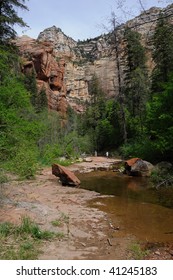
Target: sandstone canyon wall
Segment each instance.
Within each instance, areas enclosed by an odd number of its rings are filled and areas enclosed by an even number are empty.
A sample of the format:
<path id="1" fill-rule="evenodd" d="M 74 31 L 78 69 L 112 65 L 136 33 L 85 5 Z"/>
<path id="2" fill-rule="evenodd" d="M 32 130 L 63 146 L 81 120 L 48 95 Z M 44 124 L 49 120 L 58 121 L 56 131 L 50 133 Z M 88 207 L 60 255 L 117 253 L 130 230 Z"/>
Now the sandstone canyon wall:
<path id="1" fill-rule="evenodd" d="M 108 96 L 116 96 L 118 93 L 118 79 L 116 59 L 114 44 L 113 33 L 105 34 L 95 38 L 77 42 L 63 33 L 61 29 L 54 26 L 43 30 L 36 40 L 26 37 L 18 38 L 17 43 L 24 58 L 24 67 L 25 71 L 29 71 L 29 69 L 33 67 L 37 75 L 37 80 L 39 88 L 45 87 L 48 100 L 49 108 L 60 111 L 65 115 L 68 103 L 80 113 L 83 109 L 82 105 L 86 100 L 90 100 L 89 85 L 95 73 L 99 79 L 101 86 Z M 119 43 L 118 45 L 120 70 L 122 74 L 126 66 L 126 60 L 124 56 L 123 43 L 123 32 L 126 25 L 133 29 L 141 34 L 141 42 L 145 47 L 148 60 L 147 63 L 149 69 L 153 69 L 152 52 L 153 48 L 152 39 L 158 17 L 161 11 L 172 20 L 173 9 L 173 5 L 170 5 L 162 10 L 160 8 L 152 8 L 144 12 L 139 16 L 117 27 L 116 32 Z"/>
<path id="2" fill-rule="evenodd" d="M 66 90 L 64 82 L 65 62 L 63 58 L 57 62 L 51 42 L 46 42 L 40 43 L 38 40 L 32 39 L 26 36 L 22 36 L 16 40 L 16 44 L 19 48 L 22 55 L 22 71 L 26 74 L 30 74 L 34 72 L 36 76 L 37 85 L 39 94 L 43 90 L 45 90 L 48 102 L 48 108 L 56 111 L 60 112 L 62 117 L 66 118 L 67 105 L 68 107 L 66 96 Z"/>

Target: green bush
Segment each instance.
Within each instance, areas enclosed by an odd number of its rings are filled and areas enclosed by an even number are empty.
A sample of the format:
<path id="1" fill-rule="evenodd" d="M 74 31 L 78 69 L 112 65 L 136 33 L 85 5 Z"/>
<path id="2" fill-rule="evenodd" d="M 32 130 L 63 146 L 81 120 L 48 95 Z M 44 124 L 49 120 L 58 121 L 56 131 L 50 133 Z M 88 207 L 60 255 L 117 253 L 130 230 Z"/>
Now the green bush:
<path id="1" fill-rule="evenodd" d="M 138 260 L 144 260 L 147 255 L 149 254 L 149 250 L 146 250 L 142 249 L 140 244 L 136 243 L 132 243 L 129 247 L 129 249 L 132 255 L 133 259 Z"/>
<path id="2" fill-rule="evenodd" d="M 37 151 L 35 146 L 31 147 L 29 144 L 29 143 L 24 145 L 24 144 L 19 147 L 14 158 L 9 162 L 9 169 L 19 175 L 21 179 L 29 179 L 34 177 L 38 167 Z"/>
<path id="3" fill-rule="evenodd" d="M 121 146 L 120 150 L 120 154 L 121 154 L 123 158 L 129 158 L 138 157 L 151 162 L 153 163 L 158 162 L 159 158 L 160 160 L 162 156 L 160 152 L 155 145 L 151 140 L 147 138 L 142 138 L 144 139 L 137 139 L 135 142 L 135 140 Z"/>
<path id="4" fill-rule="evenodd" d="M 3 169 L 0 169 L 0 185 L 1 185 L 8 182 L 8 178 Z"/>
<path id="5" fill-rule="evenodd" d="M 44 165 L 50 164 L 58 158 L 63 156 L 63 153 L 59 144 L 57 143 L 55 144 L 46 144 L 44 148 L 43 149 L 40 160 L 41 160 L 42 164 L 46 164 Z"/>

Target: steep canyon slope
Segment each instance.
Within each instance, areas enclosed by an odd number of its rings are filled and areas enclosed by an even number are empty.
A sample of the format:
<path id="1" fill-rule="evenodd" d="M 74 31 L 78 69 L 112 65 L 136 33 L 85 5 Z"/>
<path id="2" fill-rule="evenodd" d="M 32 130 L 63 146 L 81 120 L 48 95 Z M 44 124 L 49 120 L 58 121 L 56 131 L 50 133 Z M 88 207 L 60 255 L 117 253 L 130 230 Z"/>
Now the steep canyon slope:
<path id="1" fill-rule="evenodd" d="M 118 79 L 118 72 L 116 60 L 117 56 L 115 52 L 115 42 L 113 32 L 101 35 L 98 37 L 84 41 L 76 41 L 64 34 L 62 30 L 54 25 L 41 32 L 36 40 L 24 36 L 16 40 L 24 60 L 23 64 L 24 72 L 31 71 L 32 68 L 36 73 L 37 81 L 39 89 L 44 87 L 47 95 L 49 108 L 55 110 L 60 111 L 64 116 L 69 103 L 76 111 L 81 112 L 83 108 L 82 104 L 86 101 L 90 101 L 90 94 L 89 90 L 91 81 L 94 74 L 98 77 L 100 84 L 107 95 L 113 97 L 117 95 L 119 86 Z M 116 33 L 118 45 L 118 58 L 120 67 L 119 71 L 123 79 L 123 72 L 126 67 L 126 59 L 124 53 L 124 45 L 123 34 L 125 26 L 128 26 L 141 34 L 141 43 L 145 46 L 147 57 L 147 63 L 149 70 L 153 68 L 152 53 L 153 48 L 152 39 L 158 17 L 161 11 L 172 21 L 173 9 L 173 5 L 169 5 L 164 9 L 154 7 L 146 11 L 129 21 L 116 27 Z"/>

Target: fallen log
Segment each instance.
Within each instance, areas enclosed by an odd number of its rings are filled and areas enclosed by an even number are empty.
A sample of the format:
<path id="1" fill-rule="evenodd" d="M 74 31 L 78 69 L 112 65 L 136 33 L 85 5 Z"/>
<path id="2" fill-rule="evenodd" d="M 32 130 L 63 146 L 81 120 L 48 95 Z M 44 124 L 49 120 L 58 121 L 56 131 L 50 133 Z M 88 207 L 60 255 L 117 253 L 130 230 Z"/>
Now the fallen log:
<path id="1" fill-rule="evenodd" d="M 58 164 L 53 164 L 52 167 L 52 174 L 56 176 L 57 177 L 59 177 L 61 182 L 62 182 L 62 185 L 68 185 L 79 186 L 81 182 L 80 181 L 73 172 L 72 172 L 63 166 L 62 166 Z"/>

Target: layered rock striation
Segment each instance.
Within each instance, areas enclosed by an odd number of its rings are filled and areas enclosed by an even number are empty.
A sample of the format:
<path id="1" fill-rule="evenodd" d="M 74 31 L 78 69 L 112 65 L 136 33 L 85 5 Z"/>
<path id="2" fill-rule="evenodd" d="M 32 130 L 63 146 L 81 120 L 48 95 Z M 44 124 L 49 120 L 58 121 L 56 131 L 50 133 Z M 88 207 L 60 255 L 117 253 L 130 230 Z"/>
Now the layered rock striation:
<path id="1" fill-rule="evenodd" d="M 37 82 L 38 90 L 38 94 L 43 90 L 45 90 L 48 102 L 48 108 L 57 111 L 61 113 L 62 117 L 66 117 L 67 105 L 66 94 L 66 90 L 64 82 L 65 62 L 63 58 L 57 61 L 56 57 L 54 53 L 54 49 L 51 42 L 40 42 L 37 40 L 32 39 L 26 36 L 22 36 L 16 40 L 16 44 L 19 48 L 22 55 L 22 70 L 24 74 L 28 74 L 35 73 Z"/>
<path id="2" fill-rule="evenodd" d="M 53 27 L 46 29 L 38 35 L 38 40 L 42 42 L 47 41 L 53 42 L 54 48 L 57 57 L 66 57 L 66 62 L 65 81 L 67 92 L 67 98 L 69 102 L 75 99 L 81 101 L 90 100 L 89 85 L 94 74 L 98 76 L 101 86 L 108 96 L 114 96 L 118 94 L 118 71 L 116 61 L 114 36 L 113 33 L 105 34 L 95 38 L 77 42 L 65 35 L 60 28 L 53 26 Z M 154 65 L 152 59 L 152 53 L 153 47 L 152 40 L 157 20 L 159 16 L 160 12 L 162 12 L 172 20 L 173 9 L 173 5 L 170 5 L 164 9 L 154 7 L 144 12 L 126 23 L 116 27 L 116 34 L 118 42 L 119 60 L 121 74 L 122 74 L 126 66 L 123 49 L 124 45 L 123 38 L 123 33 L 126 26 L 128 26 L 141 34 L 141 42 L 145 47 L 148 60 L 147 63 L 149 69 L 152 69 Z"/>
<path id="3" fill-rule="evenodd" d="M 155 28 L 160 12 L 163 12 L 172 22 L 173 18 L 173 5 L 169 5 L 164 9 L 154 7 L 144 12 L 140 15 L 129 21 L 116 27 L 114 31 L 95 38 L 77 42 L 63 33 L 61 29 L 55 26 L 46 29 L 40 33 L 37 40 L 30 39 L 25 37 L 18 39 L 17 43 L 25 60 L 24 65 L 24 71 L 35 70 L 37 77 L 37 82 L 40 90 L 43 86 L 46 90 L 48 100 L 49 108 L 59 111 L 65 112 L 67 108 L 67 104 L 70 104 L 76 111 L 81 112 L 84 110 L 83 104 L 91 99 L 89 90 L 91 81 L 95 74 L 98 78 L 102 88 L 109 97 L 114 97 L 119 93 L 118 72 L 119 71 L 123 81 L 123 74 L 126 67 L 126 59 L 124 51 L 124 41 L 123 36 L 125 27 L 128 26 L 141 34 L 141 43 L 145 46 L 147 58 L 147 66 L 151 71 L 154 66 L 152 58 L 153 45 L 152 40 Z M 118 41 L 118 57 L 115 51 L 115 45 Z M 119 69 L 117 67 L 117 58 L 119 63 Z M 116 43 L 114 36 L 116 33 Z"/>

